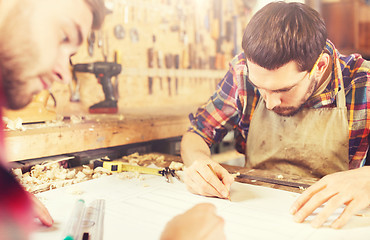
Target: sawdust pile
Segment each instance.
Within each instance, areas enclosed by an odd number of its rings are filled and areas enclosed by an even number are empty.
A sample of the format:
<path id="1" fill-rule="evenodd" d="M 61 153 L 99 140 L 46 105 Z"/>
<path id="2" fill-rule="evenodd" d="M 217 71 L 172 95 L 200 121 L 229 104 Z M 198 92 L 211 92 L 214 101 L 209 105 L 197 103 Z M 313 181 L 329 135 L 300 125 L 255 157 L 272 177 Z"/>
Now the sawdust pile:
<path id="1" fill-rule="evenodd" d="M 107 175 L 112 175 L 108 170 L 101 167 L 96 168 L 92 169 L 88 166 L 84 165 L 82 170 L 70 169 L 66 169 L 59 165 L 59 163 L 43 163 L 45 164 L 36 165 L 32 167 L 30 171 L 23 174 L 22 173 L 21 169 L 13 169 L 12 171 L 19 181 L 24 187 L 28 191 L 32 193 L 37 193 L 66 186 L 96 178 Z"/>
<path id="2" fill-rule="evenodd" d="M 26 190 L 32 193 L 38 193 L 49 190 L 71 185 L 77 183 L 101 177 L 102 176 L 112 175 L 112 172 L 104 168 L 100 167 L 93 169 L 86 165 L 83 166 L 76 169 L 68 169 L 64 168 L 57 162 L 45 162 L 45 163 L 33 166 L 29 172 L 23 173 L 21 169 L 12 169 L 13 173 Z M 131 165 L 146 166 L 153 164 L 159 167 L 162 167 L 166 164 L 164 155 L 153 153 L 141 155 L 138 152 L 127 156 L 122 157 L 122 161 L 130 163 Z M 121 179 L 129 179 L 136 178 L 141 179 L 141 174 L 132 172 L 124 172 L 120 173 L 113 173 L 118 174 Z M 180 170 L 184 167 L 182 163 L 172 162 L 169 168 L 176 170 Z"/>
<path id="3" fill-rule="evenodd" d="M 122 159 L 122 160 L 131 164 L 132 165 L 144 166 L 145 167 L 153 163 L 154 164 L 159 167 L 164 164 L 165 164 L 165 156 L 161 154 L 152 153 L 148 154 L 140 155 L 140 154 L 136 152 L 132 154 L 127 156 L 123 156 Z"/>

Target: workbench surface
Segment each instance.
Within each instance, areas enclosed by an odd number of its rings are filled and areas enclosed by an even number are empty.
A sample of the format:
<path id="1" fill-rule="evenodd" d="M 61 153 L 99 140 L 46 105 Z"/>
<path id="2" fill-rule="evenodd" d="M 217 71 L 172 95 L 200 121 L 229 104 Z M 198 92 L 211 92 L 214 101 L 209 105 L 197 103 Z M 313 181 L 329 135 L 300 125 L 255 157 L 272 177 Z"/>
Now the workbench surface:
<path id="1" fill-rule="evenodd" d="M 181 107 L 183 108 L 137 109 L 127 109 L 118 114 L 106 115 L 94 115 L 72 116 L 64 117 L 65 120 L 48 123 L 31 124 L 22 126 L 23 130 L 6 130 L 6 143 L 9 161 L 15 161 L 52 156 L 69 153 L 111 147 L 160 139 L 182 136 L 190 125 L 188 118 L 189 112 L 194 111 L 194 107 Z"/>

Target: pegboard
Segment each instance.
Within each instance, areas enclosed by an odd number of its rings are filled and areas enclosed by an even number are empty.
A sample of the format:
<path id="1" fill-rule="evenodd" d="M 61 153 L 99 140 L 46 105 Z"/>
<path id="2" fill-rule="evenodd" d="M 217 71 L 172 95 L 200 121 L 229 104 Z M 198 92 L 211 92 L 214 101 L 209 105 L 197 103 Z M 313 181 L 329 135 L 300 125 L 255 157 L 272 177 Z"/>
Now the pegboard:
<path id="1" fill-rule="evenodd" d="M 95 40 L 91 45 L 87 39 L 78 52 L 72 59 L 72 63 L 89 63 L 97 61 L 115 61 L 115 55 L 123 70 L 113 82 L 117 84 L 118 105 L 119 109 L 130 107 L 142 107 L 146 108 L 176 105 L 192 105 L 196 106 L 206 101 L 214 91 L 218 82 L 222 79 L 228 68 L 228 62 L 232 59 L 233 55 L 241 51 L 241 40 L 243 29 L 251 14 L 250 7 L 241 0 L 137 0 L 133 1 L 121 0 L 105 1 L 110 12 L 106 17 L 102 30 L 93 32 Z M 74 85 L 68 87 L 57 83 L 53 86 L 52 91 L 57 101 L 57 112 L 63 115 L 84 113 L 88 111 L 88 107 L 104 99 L 102 88 L 93 74 L 85 73 L 76 73 L 77 78 L 80 83 L 80 102 L 70 102 L 70 89 L 74 89 Z"/>

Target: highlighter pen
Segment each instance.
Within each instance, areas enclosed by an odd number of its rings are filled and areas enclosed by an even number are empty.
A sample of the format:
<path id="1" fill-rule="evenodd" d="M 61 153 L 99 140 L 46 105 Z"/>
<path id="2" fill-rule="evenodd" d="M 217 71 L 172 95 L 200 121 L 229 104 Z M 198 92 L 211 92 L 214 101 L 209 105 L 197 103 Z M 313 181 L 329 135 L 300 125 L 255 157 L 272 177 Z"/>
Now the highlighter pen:
<path id="1" fill-rule="evenodd" d="M 80 235 L 82 222 L 85 209 L 85 201 L 81 199 L 79 199 L 75 204 L 72 212 L 69 219 L 63 234 L 63 240 L 77 240 Z"/>
<path id="2" fill-rule="evenodd" d="M 207 164 L 207 165 L 216 177 L 218 178 L 218 176 L 210 164 Z M 227 199 L 231 201 L 230 194 L 229 192 L 229 195 Z"/>

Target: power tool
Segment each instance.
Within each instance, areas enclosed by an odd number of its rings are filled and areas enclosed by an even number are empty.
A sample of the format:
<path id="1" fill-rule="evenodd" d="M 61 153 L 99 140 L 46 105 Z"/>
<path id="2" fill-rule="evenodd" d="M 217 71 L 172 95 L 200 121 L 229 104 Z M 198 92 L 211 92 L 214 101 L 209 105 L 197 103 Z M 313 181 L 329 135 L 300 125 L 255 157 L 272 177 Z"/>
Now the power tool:
<path id="1" fill-rule="evenodd" d="M 102 86 L 105 97 L 104 101 L 97 103 L 89 107 L 89 113 L 117 113 L 118 111 L 117 103 L 117 99 L 114 88 L 112 84 L 111 77 L 117 77 L 121 72 L 122 66 L 116 62 L 94 62 L 92 63 L 81 63 L 73 65 L 72 73 L 74 78 L 78 81 L 76 77 L 76 72 L 91 73 L 95 75 L 99 82 Z"/>

